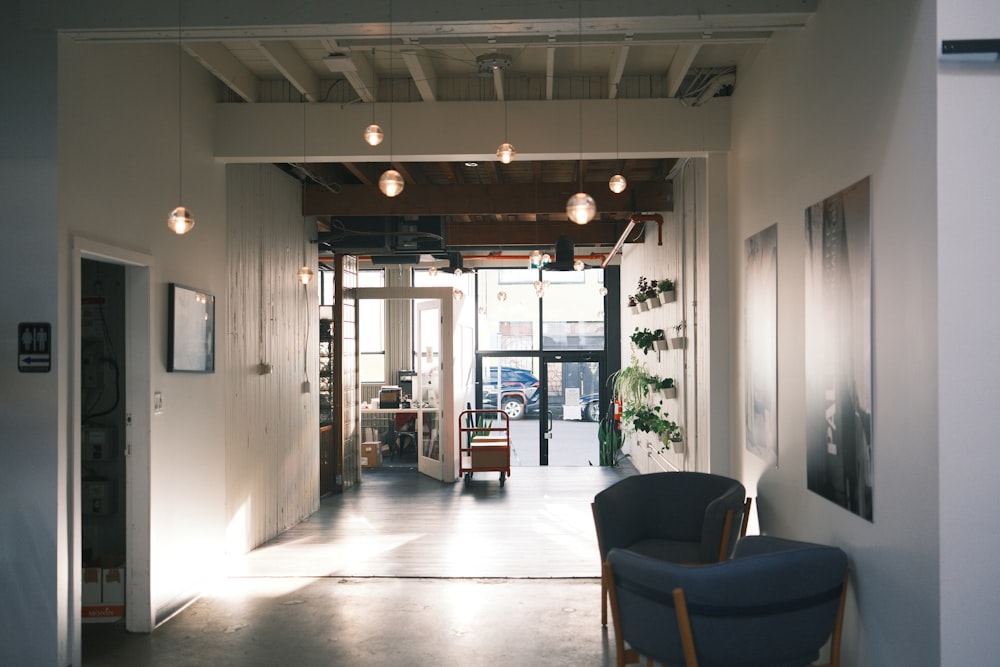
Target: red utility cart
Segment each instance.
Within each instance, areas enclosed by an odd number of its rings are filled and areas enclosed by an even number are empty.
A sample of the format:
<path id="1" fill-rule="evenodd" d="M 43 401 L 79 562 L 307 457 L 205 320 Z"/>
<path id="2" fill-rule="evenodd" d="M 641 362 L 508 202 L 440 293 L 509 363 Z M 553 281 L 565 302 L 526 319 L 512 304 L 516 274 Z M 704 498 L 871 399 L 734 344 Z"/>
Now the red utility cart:
<path id="1" fill-rule="evenodd" d="M 499 485 L 504 486 L 506 477 L 510 476 L 510 457 L 511 449 L 509 416 L 502 410 L 470 410 L 463 410 L 459 416 L 460 467 L 459 475 L 463 476 L 465 485 L 469 485 L 475 472 L 499 472 Z"/>

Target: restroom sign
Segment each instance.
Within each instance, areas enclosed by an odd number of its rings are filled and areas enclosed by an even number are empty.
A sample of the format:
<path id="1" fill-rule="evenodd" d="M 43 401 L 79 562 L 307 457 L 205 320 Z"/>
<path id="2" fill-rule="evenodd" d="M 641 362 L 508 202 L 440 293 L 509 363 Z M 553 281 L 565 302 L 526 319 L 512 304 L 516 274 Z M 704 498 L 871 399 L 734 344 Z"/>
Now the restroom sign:
<path id="1" fill-rule="evenodd" d="M 51 354 L 52 340 L 50 323 L 18 323 L 18 371 L 23 372 L 49 372 L 51 368 Z"/>

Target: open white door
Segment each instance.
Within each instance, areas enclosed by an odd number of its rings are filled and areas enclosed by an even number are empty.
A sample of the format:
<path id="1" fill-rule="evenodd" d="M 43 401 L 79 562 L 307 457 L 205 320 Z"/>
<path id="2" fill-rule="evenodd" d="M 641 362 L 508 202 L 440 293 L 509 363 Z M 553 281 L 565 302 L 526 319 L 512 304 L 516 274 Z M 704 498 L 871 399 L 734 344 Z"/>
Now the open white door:
<path id="1" fill-rule="evenodd" d="M 414 387 L 414 397 L 423 408 L 418 427 L 421 431 L 418 448 L 418 471 L 437 480 L 444 480 L 444 425 L 442 420 L 445 413 L 442 380 L 441 351 L 441 307 L 439 299 L 418 302 L 416 311 L 414 346 L 417 353 L 417 374 Z"/>

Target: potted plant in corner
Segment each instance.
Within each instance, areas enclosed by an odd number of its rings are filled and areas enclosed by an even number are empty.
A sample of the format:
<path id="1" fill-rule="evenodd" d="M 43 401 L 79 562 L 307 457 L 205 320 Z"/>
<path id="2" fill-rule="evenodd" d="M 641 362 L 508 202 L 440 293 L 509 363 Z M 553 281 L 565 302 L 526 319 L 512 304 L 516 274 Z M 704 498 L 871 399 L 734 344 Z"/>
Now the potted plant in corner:
<path id="1" fill-rule="evenodd" d="M 599 465 L 614 467 L 630 455 L 622 453 L 622 438 L 619 424 L 609 415 L 600 421 L 598 428 L 599 452 Z"/>
<path id="2" fill-rule="evenodd" d="M 675 301 L 675 285 L 673 281 L 669 279 L 663 279 L 658 281 L 657 286 L 657 297 L 661 304 L 666 304 Z"/>

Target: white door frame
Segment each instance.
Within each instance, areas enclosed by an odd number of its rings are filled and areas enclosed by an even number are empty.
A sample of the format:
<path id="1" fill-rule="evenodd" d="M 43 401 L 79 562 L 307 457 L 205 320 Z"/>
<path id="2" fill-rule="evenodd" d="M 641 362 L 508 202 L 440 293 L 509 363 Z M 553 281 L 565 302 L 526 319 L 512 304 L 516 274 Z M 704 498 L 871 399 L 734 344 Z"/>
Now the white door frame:
<path id="1" fill-rule="evenodd" d="M 441 440 L 441 474 L 432 476 L 446 482 L 454 482 L 457 478 L 457 416 L 461 409 L 460 395 L 456 397 L 455 366 L 452 362 L 454 355 L 454 293 L 452 287 L 426 287 L 362 288 L 353 289 L 353 296 L 358 299 L 400 300 L 437 299 L 440 303 L 442 321 L 440 349 L 439 354 L 441 375 L 439 389 L 442 415 L 439 436 Z M 360 434 L 360 414 L 359 410 L 357 429 Z"/>
<path id="2" fill-rule="evenodd" d="M 126 479 L 125 490 L 126 532 L 126 629 L 133 632 L 152 632 L 154 622 L 151 595 L 150 483 L 150 461 L 152 394 L 151 305 L 153 301 L 151 273 L 153 266 L 152 256 L 74 236 L 72 256 L 72 272 L 73 352 L 71 469 L 68 482 L 70 510 L 73 524 L 72 579 L 82 577 L 81 451 L 82 305 L 82 261 L 88 259 L 124 266 L 125 272 L 125 391 L 126 429 L 124 434 Z M 78 582 L 74 587 L 74 603 L 71 615 L 73 626 L 80 628 L 80 586 Z"/>

